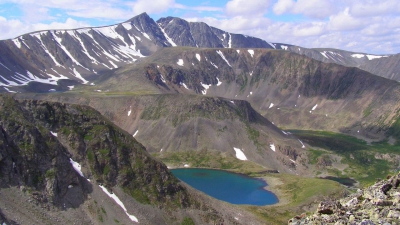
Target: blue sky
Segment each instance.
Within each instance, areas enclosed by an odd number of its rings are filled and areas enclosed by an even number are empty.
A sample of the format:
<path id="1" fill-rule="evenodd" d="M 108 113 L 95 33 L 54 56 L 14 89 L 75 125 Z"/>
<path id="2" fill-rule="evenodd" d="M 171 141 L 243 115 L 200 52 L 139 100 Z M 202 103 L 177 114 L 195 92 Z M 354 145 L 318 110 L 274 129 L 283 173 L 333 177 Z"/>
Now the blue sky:
<path id="1" fill-rule="evenodd" d="M 400 1 L 396 0 L 216 0 L 210 1 L 168 0 L 56 0 L 0 0 L 0 39 L 13 38 L 22 34 L 39 30 L 56 29 L 67 29 L 91 26 L 99 26 L 110 25 L 127 20 L 143 12 L 147 12 L 154 20 L 168 16 L 180 17 L 189 21 L 197 22 L 201 21 L 218 28 L 231 32 L 255 36 L 271 42 L 287 43 L 312 48 L 327 47 L 376 54 L 393 54 L 400 53 Z"/>

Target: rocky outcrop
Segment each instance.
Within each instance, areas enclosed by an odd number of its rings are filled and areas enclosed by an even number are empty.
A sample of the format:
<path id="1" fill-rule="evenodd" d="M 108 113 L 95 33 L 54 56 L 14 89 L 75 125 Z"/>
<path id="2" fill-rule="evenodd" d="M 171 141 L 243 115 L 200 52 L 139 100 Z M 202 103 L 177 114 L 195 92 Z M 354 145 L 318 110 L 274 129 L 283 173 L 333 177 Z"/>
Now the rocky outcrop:
<path id="1" fill-rule="evenodd" d="M 181 46 L 204 48 L 272 48 L 276 47 L 272 44 L 261 39 L 240 34 L 234 34 L 209 26 L 202 22 L 189 22 L 180 18 L 174 17 L 167 17 L 165 18 L 160 18 L 157 22 L 160 27 L 176 45 Z"/>
<path id="2" fill-rule="evenodd" d="M 377 75 L 383 77 L 394 80 L 399 81 L 400 79 L 400 54 L 386 55 L 376 55 L 365 53 L 350 52 L 345 50 L 325 48 L 314 49 L 310 49 L 286 44 L 280 44 L 274 43 L 277 49 L 281 49 L 293 52 L 299 54 L 327 63 L 333 63 L 349 67 L 357 67 L 361 69 Z"/>
<path id="3" fill-rule="evenodd" d="M 332 166 L 332 162 L 333 164 L 331 157 L 328 155 L 323 155 L 317 158 L 317 164 L 316 162 L 317 167 L 322 168 L 329 167 L 327 166 Z"/>
<path id="4" fill-rule="evenodd" d="M 361 190 L 359 189 L 356 193 L 352 194 L 345 198 L 338 200 L 327 200 L 320 203 L 315 213 L 308 216 L 304 214 L 291 219 L 288 223 L 290 225 L 336 224 L 334 225 L 342 224 L 398 224 L 400 217 L 400 190 L 399 186 L 400 182 L 400 174 L 398 174 L 385 180 L 379 181 L 373 185 L 365 189 Z"/>
<path id="5" fill-rule="evenodd" d="M 0 104 L 0 153 L 1 157 L 0 164 L 0 188 L 4 188 L 12 186 L 17 186 L 24 190 L 29 191 L 34 199 L 40 204 L 46 205 L 47 204 L 60 206 L 76 207 L 83 203 L 91 188 L 87 181 L 76 173 L 69 160 L 72 156 L 52 134 L 42 125 L 36 124 L 32 119 L 32 114 L 15 101 L 10 98 L 5 98 L 1 97 Z M 71 202 L 71 193 L 75 196 Z M 42 119 L 44 114 L 39 114 Z"/>
<path id="6" fill-rule="evenodd" d="M 141 202 L 168 204 L 175 200 L 184 206 L 191 205 L 190 200 L 184 188 L 178 184 L 178 180 L 169 172 L 165 165 L 153 159 L 148 155 L 143 146 L 110 122 L 105 120 L 99 113 L 88 107 L 83 106 L 35 101 L 26 101 L 18 102 L 5 96 L 1 101 L 1 111 L 0 124 L 1 128 L 0 147 L 2 158 L 0 162 L 2 176 L 0 176 L 2 186 L 13 185 L 24 185 L 38 192 L 37 197 L 40 201 L 57 203 L 62 201 L 63 197 L 67 194 L 71 185 L 81 187 L 80 202 L 84 202 L 84 195 L 89 192 L 88 182 L 73 169 L 70 158 L 88 168 L 84 176 L 109 188 L 119 185 L 129 191 L 132 196 Z M 179 200 L 172 196 L 178 196 Z"/>

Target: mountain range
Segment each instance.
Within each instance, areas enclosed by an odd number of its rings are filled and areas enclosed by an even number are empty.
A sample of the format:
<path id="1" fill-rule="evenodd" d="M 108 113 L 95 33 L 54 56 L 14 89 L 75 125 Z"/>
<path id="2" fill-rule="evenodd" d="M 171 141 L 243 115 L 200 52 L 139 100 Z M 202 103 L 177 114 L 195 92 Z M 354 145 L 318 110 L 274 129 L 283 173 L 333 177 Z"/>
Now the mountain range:
<path id="1" fill-rule="evenodd" d="M 342 159 L 347 157 L 356 161 L 370 157 L 383 161 L 394 168 L 398 154 L 393 150 L 383 156 L 375 152 L 359 152 L 328 151 L 312 138 L 295 134 L 299 129 L 346 134 L 365 140 L 368 144 L 387 143 L 394 148 L 400 143 L 400 54 L 388 55 L 377 55 L 326 48 L 310 49 L 283 43 L 271 43 L 258 38 L 227 32 L 200 22 L 190 22 L 174 17 L 161 18 L 157 22 L 144 13 L 125 22 L 109 26 L 34 32 L 0 42 L 0 59 L 1 125 L 2 133 L 0 145 L 1 191 L 4 201 L 0 201 L 0 222 L 25 224 L 10 218 L 26 220 L 31 216 L 38 219 L 39 223 L 54 223 L 55 213 L 62 212 L 62 222 L 71 223 L 69 216 L 78 216 L 75 222 L 85 224 L 115 223 L 121 216 L 124 224 L 129 222 L 131 210 L 110 207 L 112 201 L 99 205 L 105 196 L 124 196 L 123 202 L 138 210 L 133 212 L 142 224 L 179 224 L 185 220 L 192 220 L 198 224 L 222 222 L 230 224 L 240 223 L 236 218 L 242 211 L 253 224 L 263 223 L 253 214 L 209 198 L 180 183 L 169 171 L 167 167 L 198 167 L 223 168 L 250 174 L 270 172 L 312 177 L 320 174 L 359 173 L 351 163 Z M 18 198 L 32 200 L 33 204 L 28 206 L 29 215 L 17 210 L 22 205 L 11 203 L 6 194 Z M 343 147 L 334 139 L 334 147 Z M 79 196 L 74 202 L 69 197 Z M 45 213 L 42 208 L 52 209 Z"/>
<path id="2" fill-rule="evenodd" d="M 13 39 L 0 41 L 0 83 L 3 87 L 1 91 L 29 91 L 33 92 L 54 90 L 63 91 L 68 90 L 76 84 L 94 85 L 93 81 L 103 73 L 126 65 L 151 54 L 164 47 L 184 46 L 202 48 L 255 48 L 278 49 L 298 53 L 315 59 L 324 62 L 341 64 L 345 66 L 358 67 L 369 72 L 394 80 L 400 80 L 398 72 L 399 55 L 381 56 L 330 49 L 308 49 L 286 44 L 270 43 L 260 39 L 239 34 L 234 34 L 209 26 L 205 23 L 189 22 L 179 18 L 168 17 L 160 19 L 156 22 L 144 13 L 122 23 L 110 26 L 69 30 L 56 30 L 36 32 L 23 35 Z"/>

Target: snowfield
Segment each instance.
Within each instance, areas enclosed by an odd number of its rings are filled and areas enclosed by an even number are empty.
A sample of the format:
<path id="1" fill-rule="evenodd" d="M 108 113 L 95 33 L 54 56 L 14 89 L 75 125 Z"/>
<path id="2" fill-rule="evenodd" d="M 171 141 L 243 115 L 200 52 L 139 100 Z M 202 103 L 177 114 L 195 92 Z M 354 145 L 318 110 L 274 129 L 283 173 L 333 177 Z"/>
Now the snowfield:
<path id="1" fill-rule="evenodd" d="M 240 160 L 247 160 L 247 158 L 241 149 L 233 147 L 233 149 L 234 149 L 236 153 L 236 157 Z"/>
<path id="2" fill-rule="evenodd" d="M 99 185 L 99 186 L 103 191 L 105 193 L 117 203 L 124 211 L 124 212 L 129 218 L 131 220 L 134 222 L 138 223 L 138 221 L 137 217 L 128 213 L 126 208 L 121 200 L 114 194 L 116 193 L 111 193 L 103 186 Z"/>
<path id="3" fill-rule="evenodd" d="M 271 144 L 270 145 L 271 150 L 275 152 L 276 150 L 275 145 L 273 143 Z"/>
<path id="4" fill-rule="evenodd" d="M 70 158 L 70 162 L 76 172 L 78 172 L 79 175 L 83 177 L 84 177 L 84 176 L 81 170 L 81 165 L 78 163 L 72 160 L 72 158 Z"/>
<path id="5" fill-rule="evenodd" d="M 179 59 L 177 63 L 177 65 L 182 66 L 184 66 L 184 62 L 183 59 Z"/>

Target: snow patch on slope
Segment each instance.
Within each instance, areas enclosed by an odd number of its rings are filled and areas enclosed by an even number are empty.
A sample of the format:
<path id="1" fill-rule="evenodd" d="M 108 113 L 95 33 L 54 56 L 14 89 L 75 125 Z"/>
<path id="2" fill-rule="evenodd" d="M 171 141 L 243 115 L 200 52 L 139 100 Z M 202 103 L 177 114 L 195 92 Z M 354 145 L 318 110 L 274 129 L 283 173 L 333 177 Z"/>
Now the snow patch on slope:
<path id="1" fill-rule="evenodd" d="M 163 76 L 164 75 L 160 74 L 161 81 L 164 83 L 166 83 L 166 81 Z"/>
<path id="2" fill-rule="evenodd" d="M 217 85 L 218 86 L 219 86 L 223 83 L 217 78 L 216 78 L 218 82 Z"/>
<path id="3" fill-rule="evenodd" d="M 76 77 L 82 81 L 84 83 L 82 84 L 86 84 L 90 81 L 85 80 L 81 75 L 76 69 L 77 68 L 73 68 L 73 73 L 74 71 L 75 77 Z"/>
<path id="4" fill-rule="evenodd" d="M 0 63 L 0 65 L 7 69 L 7 70 L 11 71 L 9 68 L 4 65 L 5 64 Z"/>
<path id="5" fill-rule="evenodd" d="M 385 56 L 371 55 L 366 55 L 369 60 L 370 60 L 376 59 L 384 57 L 388 57 L 389 56 Z"/>
<path id="6" fill-rule="evenodd" d="M 215 51 L 218 53 L 216 54 L 219 54 L 224 61 L 231 67 L 232 67 L 228 61 L 220 50 Z"/>
<path id="7" fill-rule="evenodd" d="M 202 83 L 201 81 L 200 83 L 204 88 L 205 90 L 202 91 L 202 94 L 205 95 L 206 95 L 207 91 L 211 85 L 207 85 Z"/>
<path id="8" fill-rule="evenodd" d="M 298 141 L 302 144 L 302 148 L 305 148 L 305 146 L 301 140 L 299 138 Z"/>
<path id="9" fill-rule="evenodd" d="M 2 76 L 0 74 L 0 78 L 4 80 L 7 84 L 1 83 L 0 81 L 0 86 L 7 86 L 5 87 L 14 86 L 22 86 L 26 85 L 31 82 L 46 83 L 46 84 L 57 85 L 57 81 L 61 79 L 68 79 L 67 77 L 60 75 L 60 77 L 57 77 L 53 75 L 49 74 L 46 74 L 52 78 L 45 78 L 47 79 L 40 78 L 34 75 L 29 71 L 27 71 L 25 76 L 19 73 L 15 73 L 14 77 L 12 78 L 18 82 L 16 82 L 8 80 Z"/>
<path id="10" fill-rule="evenodd" d="M 352 54 L 351 56 L 354 58 L 362 58 L 366 56 L 363 54 Z"/>
<path id="11" fill-rule="evenodd" d="M 7 88 L 8 87 L 3 87 L 7 92 L 12 93 L 18 93 L 15 91 L 13 91 Z"/>
<path id="12" fill-rule="evenodd" d="M 317 104 L 310 110 L 315 110 L 317 108 L 318 104 Z"/>
<path id="13" fill-rule="evenodd" d="M 330 58 L 326 55 L 326 51 L 322 51 L 324 52 L 320 52 L 325 58 L 329 59 Z"/>
<path id="14" fill-rule="evenodd" d="M 134 137 L 138 134 L 139 130 L 137 130 L 132 136 Z"/>
<path id="15" fill-rule="evenodd" d="M 273 107 L 274 105 L 272 102 L 269 107 L 269 109 Z"/>
<path id="16" fill-rule="evenodd" d="M 178 59 L 177 65 L 182 66 L 184 66 L 184 62 L 183 59 Z"/>
<path id="17" fill-rule="evenodd" d="M 110 64 L 115 68 L 119 68 L 118 67 L 115 63 L 110 60 L 109 59 Z"/>
<path id="18" fill-rule="evenodd" d="M 185 83 L 181 82 L 180 85 L 182 85 L 184 88 L 189 90 L 189 89 Z"/>
<path id="19" fill-rule="evenodd" d="M 39 34 L 34 34 L 36 35 L 32 35 L 32 37 L 36 37 L 40 42 L 41 45 L 43 49 L 50 57 L 56 65 L 57 66 L 61 67 L 63 66 L 59 63 L 58 62 L 53 55 L 52 55 L 44 44 L 42 40 L 41 39 L 41 35 Z"/>
<path id="20" fill-rule="evenodd" d="M 199 62 L 201 61 L 201 59 L 200 55 L 196 53 L 196 57 Z"/>
<path id="21" fill-rule="evenodd" d="M 121 200 L 113 193 L 108 192 L 108 190 L 103 186 L 99 185 L 99 186 L 103 191 L 105 193 L 111 198 L 123 209 L 125 213 L 129 218 L 132 221 L 138 223 L 138 219 L 135 216 L 128 213 L 126 208 Z"/>
<path id="22" fill-rule="evenodd" d="M 161 26 L 159 23 L 158 25 L 160 29 L 164 35 L 164 36 L 169 43 L 171 44 L 171 46 L 175 47 L 177 46 L 175 42 L 169 37 L 165 31 Z"/>
<path id="23" fill-rule="evenodd" d="M 273 143 L 271 144 L 270 145 L 271 150 L 275 152 L 276 150 L 275 145 Z"/>
<path id="24" fill-rule="evenodd" d="M 93 63 L 98 64 L 98 61 L 90 55 L 85 46 L 83 42 L 79 36 L 74 33 L 76 32 L 72 31 L 68 31 L 68 35 L 69 34 L 79 41 L 79 42 L 83 49 L 84 54 L 86 54 L 87 55 L 89 59 L 91 59 Z"/>
<path id="25" fill-rule="evenodd" d="M 229 35 L 228 48 L 232 48 L 232 38 L 230 33 L 228 33 Z"/>
<path id="26" fill-rule="evenodd" d="M 241 149 L 233 147 L 233 149 L 234 149 L 236 153 L 236 157 L 240 160 L 247 160 L 247 158 Z"/>
<path id="27" fill-rule="evenodd" d="M 62 38 L 61 38 L 56 35 L 56 31 L 52 32 L 53 39 L 54 38 L 61 48 L 74 63 L 83 67 L 84 68 L 72 55 L 62 43 Z"/>
<path id="28" fill-rule="evenodd" d="M 252 58 L 253 58 L 254 52 L 254 50 L 250 49 L 248 51 Z"/>
<path id="29" fill-rule="evenodd" d="M 131 26 L 130 22 L 126 22 L 128 23 L 123 23 L 121 24 L 125 29 L 129 31 L 130 30 L 132 29 L 132 24 Z"/>
<path id="30" fill-rule="evenodd" d="M 70 158 L 70 162 L 76 172 L 82 177 L 84 177 L 84 176 L 81 170 L 81 165 L 78 163 L 72 160 L 72 158 Z"/>
<path id="31" fill-rule="evenodd" d="M 130 105 L 130 110 L 128 111 L 127 116 L 130 116 L 132 111 L 131 108 L 131 107 Z"/>
<path id="32" fill-rule="evenodd" d="M 21 48 L 21 43 L 18 38 L 14 38 L 16 39 L 12 39 L 12 40 L 17 47 L 20 48 Z"/>
<path id="33" fill-rule="evenodd" d="M 217 69 L 218 69 L 218 65 L 217 67 L 211 60 L 210 63 Z"/>

